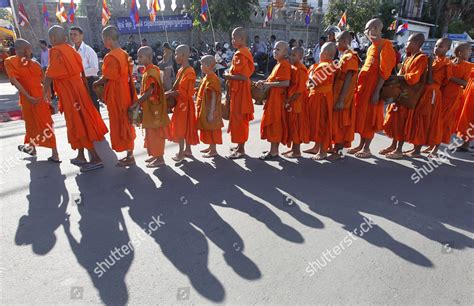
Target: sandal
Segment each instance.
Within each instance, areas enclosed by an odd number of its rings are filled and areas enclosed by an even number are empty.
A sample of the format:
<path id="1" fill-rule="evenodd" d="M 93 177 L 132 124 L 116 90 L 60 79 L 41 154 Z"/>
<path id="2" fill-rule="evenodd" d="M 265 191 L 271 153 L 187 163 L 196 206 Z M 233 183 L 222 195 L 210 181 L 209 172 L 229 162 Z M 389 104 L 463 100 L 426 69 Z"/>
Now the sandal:
<path id="1" fill-rule="evenodd" d="M 234 151 L 235 152 L 231 152 L 233 153 L 229 155 L 226 157 L 229 159 L 238 159 L 243 158 L 245 154 L 240 152 Z"/>
<path id="2" fill-rule="evenodd" d="M 136 164 L 134 157 L 129 157 L 131 158 L 126 157 L 128 158 L 123 158 L 114 166 L 119 167 L 125 167 L 132 166 Z"/>
<path id="3" fill-rule="evenodd" d="M 18 150 L 31 156 L 36 156 L 36 152 L 34 152 L 34 147 L 29 147 L 25 145 L 18 145 Z"/>
<path id="4" fill-rule="evenodd" d="M 146 165 L 147 168 L 157 168 L 165 164 L 165 162 L 163 161 L 158 161 L 158 159 L 156 159 Z"/>
<path id="5" fill-rule="evenodd" d="M 62 161 L 58 159 L 54 159 L 53 157 L 48 157 L 47 161 L 55 163 L 61 163 Z"/>
<path id="6" fill-rule="evenodd" d="M 362 159 L 366 159 L 372 157 L 372 156 L 371 152 L 367 152 L 363 151 L 361 152 L 359 152 L 355 153 L 355 157 L 361 158 Z"/>
<path id="7" fill-rule="evenodd" d="M 212 158 L 218 156 L 218 154 L 216 153 L 211 153 L 213 154 L 209 153 L 205 153 L 201 156 L 204 158 Z"/>
<path id="8" fill-rule="evenodd" d="M 403 153 L 397 152 L 392 152 L 388 154 L 387 153 L 386 158 L 395 160 L 399 160 L 403 159 L 405 155 Z"/>
<path id="9" fill-rule="evenodd" d="M 81 160 L 77 158 L 74 158 L 70 160 L 71 164 L 78 166 L 80 166 L 84 165 L 88 163 L 86 160 Z"/>
<path id="10" fill-rule="evenodd" d="M 272 155 L 268 152 L 266 153 L 265 153 L 258 158 L 261 160 L 274 160 L 279 157 L 278 153 L 277 155 Z"/>
<path id="11" fill-rule="evenodd" d="M 392 152 L 396 150 L 396 148 L 389 147 L 384 149 L 383 149 L 379 151 L 380 156 L 381 155 L 385 155 Z"/>
<path id="12" fill-rule="evenodd" d="M 347 153 L 353 155 L 361 151 L 362 149 L 363 148 L 356 147 L 354 148 L 352 148 L 347 151 Z"/>

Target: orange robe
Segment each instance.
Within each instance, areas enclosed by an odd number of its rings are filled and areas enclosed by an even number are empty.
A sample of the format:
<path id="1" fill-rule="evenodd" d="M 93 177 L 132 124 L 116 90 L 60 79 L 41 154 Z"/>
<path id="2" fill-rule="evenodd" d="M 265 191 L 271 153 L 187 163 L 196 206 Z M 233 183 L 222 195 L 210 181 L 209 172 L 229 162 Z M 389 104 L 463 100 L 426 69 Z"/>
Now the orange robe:
<path id="1" fill-rule="evenodd" d="M 273 143 L 281 143 L 286 144 L 287 136 L 287 127 L 286 118 L 284 114 L 285 111 L 284 106 L 287 94 L 287 87 L 273 87 L 269 89 L 268 98 L 264 106 L 264 111 L 260 128 L 261 138 Z M 285 59 L 278 63 L 274 68 L 267 80 L 269 82 L 289 81 L 291 78 L 291 64 Z"/>
<path id="2" fill-rule="evenodd" d="M 415 108 L 409 111 L 406 127 L 407 136 L 406 140 L 415 145 L 437 145 L 441 143 L 442 134 L 441 129 L 441 118 L 442 96 L 440 87 L 447 84 L 452 72 L 450 59 L 444 57 L 440 58 L 438 57 L 433 61 L 432 68 L 432 72 L 433 84 L 427 84 L 421 97 Z"/>
<path id="3" fill-rule="evenodd" d="M 255 69 L 252 55 L 247 47 L 242 47 L 237 50 L 233 57 L 230 72 L 232 75 L 239 74 L 248 78 L 247 80 L 243 81 L 234 80 L 228 81 L 230 94 L 230 115 L 228 128 L 227 132 L 231 134 L 231 142 L 240 144 L 244 143 L 248 140 L 249 132 L 249 122 L 254 119 L 254 108 L 251 93 L 251 83 L 250 78 Z"/>
<path id="4" fill-rule="evenodd" d="M 407 120 L 410 112 L 412 119 L 414 110 L 412 110 L 396 102 L 389 105 L 387 109 L 387 112 L 383 127 L 385 134 L 389 137 L 396 141 L 406 141 L 412 129 L 407 130 Z M 418 52 L 408 57 L 403 63 L 401 70 L 399 74 L 404 76 L 405 81 L 409 86 L 413 86 L 422 81 L 422 75 L 426 72 L 428 63 L 428 57 L 425 55 Z M 416 119 L 416 125 L 420 125 L 419 119 Z M 425 136 L 427 134 L 429 125 L 424 132 Z M 420 130 L 424 126 L 420 126 L 415 129 Z M 425 121 L 429 124 L 429 117 Z M 422 104 L 421 111 L 425 107 Z M 418 110 L 419 102 L 416 107 Z M 423 112 L 419 112 L 420 116 Z"/>
<path id="5" fill-rule="evenodd" d="M 81 76 L 83 69 L 82 60 L 79 54 L 67 43 L 55 46 L 50 49 L 49 60 L 49 65 L 46 71 L 46 76 L 53 80 L 55 90 L 59 98 L 59 110 L 64 113 L 66 124 L 68 141 L 73 149 L 93 149 L 93 141 L 100 141 L 104 139 L 104 136 L 108 131 L 99 113 L 92 102 L 87 88 L 87 84 Z"/>
<path id="6" fill-rule="evenodd" d="M 174 108 L 171 123 L 171 140 L 174 142 L 178 142 L 182 139 L 184 139 L 188 145 L 195 145 L 199 143 L 199 140 L 197 131 L 195 107 L 193 99 L 195 90 L 194 88 L 196 80 L 196 75 L 194 70 L 191 66 L 186 69 L 180 68 L 176 77 L 178 80 L 183 73 L 177 88 L 179 94 L 176 99 L 176 105 Z"/>
<path id="7" fill-rule="evenodd" d="M 355 132 L 359 133 L 362 138 L 373 139 L 375 132 L 382 130 L 383 124 L 384 105 L 381 100 L 375 104 L 371 104 L 371 99 L 379 78 L 388 79 L 392 71 L 396 64 L 396 55 L 391 42 L 385 39 L 383 39 L 378 42 L 371 45 L 368 50 L 365 62 L 358 76 L 358 87 L 354 98 L 356 118 L 355 125 Z M 382 49 L 378 57 L 378 48 Z"/>
<path id="8" fill-rule="evenodd" d="M 463 137 L 465 141 L 468 141 L 474 139 L 474 66 L 471 71 L 470 79 L 466 88 L 464 91 L 463 102 L 464 102 L 463 106 L 457 126 L 456 130 L 458 131 L 458 136 Z"/>
<path id="9" fill-rule="evenodd" d="M 118 152 L 134 150 L 134 142 L 136 135 L 134 126 L 129 122 L 128 115 L 128 109 L 136 98 L 136 94 L 135 90 L 131 91 L 129 68 L 131 70 L 128 53 L 120 48 L 116 48 L 108 53 L 104 59 L 102 69 L 103 76 L 107 81 L 104 90 L 103 97 L 108 110 L 109 116 L 110 134 L 112 149 Z"/>
<path id="10" fill-rule="evenodd" d="M 314 80 L 317 86 L 311 86 L 312 83 L 310 79 L 310 86 L 308 100 L 308 110 L 310 126 L 310 141 L 314 141 L 322 146 L 323 150 L 326 150 L 330 147 L 332 135 L 332 128 L 333 106 L 334 103 L 333 94 L 334 74 L 336 70 L 334 66 L 329 62 L 322 61 L 318 64 L 312 65 L 309 70 L 309 78 Z"/>
<path id="11" fill-rule="evenodd" d="M 457 123 L 456 118 L 461 101 L 463 92 L 463 89 L 460 85 L 450 81 L 446 86 L 442 88 L 442 97 L 443 101 L 441 110 L 442 126 L 442 133 L 443 131 L 442 142 L 448 145 L 451 141 L 451 135 L 455 132 Z M 471 64 L 467 62 L 463 61 L 461 63 L 452 65 L 452 77 L 458 78 L 464 80 L 468 82 L 471 71 Z"/>
<path id="12" fill-rule="evenodd" d="M 306 84 L 308 80 L 308 70 L 303 63 L 299 62 L 291 67 L 291 77 L 290 86 L 288 90 L 287 98 L 291 98 L 295 94 L 300 94 L 297 99 L 292 102 L 291 105 L 285 108 L 286 121 L 288 126 L 288 138 L 285 142 L 289 146 L 293 144 L 309 143 L 309 122 L 306 106 L 308 98 L 308 94 Z"/>
<path id="13" fill-rule="evenodd" d="M 9 77 L 17 79 L 30 96 L 35 98 L 39 98 L 39 103 L 34 105 L 27 101 L 25 97 L 20 92 L 20 104 L 25 124 L 26 133 L 24 139 L 24 143 L 43 147 L 52 148 L 56 148 L 56 140 L 53 128 L 53 122 L 51 114 L 50 104 L 43 99 L 43 88 L 42 84 L 43 74 L 41 67 L 37 62 L 32 60 L 26 61 L 21 61 L 21 57 L 13 56 L 5 59 L 5 68 Z"/>
<path id="14" fill-rule="evenodd" d="M 165 141 L 170 138 L 170 120 L 168 116 L 168 112 L 167 103 L 164 94 L 164 87 L 161 81 L 160 70 L 157 66 L 150 64 L 145 69 L 142 79 L 140 94 L 143 95 L 152 85 L 154 86 L 151 95 L 147 101 L 143 102 L 142 107 L 143 112 L 159 110 L 157 116 L 155 117 L 159 123 L 160 127 L 152 128 L 144 126 L 145 131 L 145 137 L 144 146 L 147 150 L 147 155 L 154 157 L 161 157 L 164 155 Z M 149 109 L 150 104 L 154 106 L 153 110 Z"/>
<path id="15" fill-rule="evenodd" d="M 216 74 L 212 74 L 205 76 L 200 85 L 198 90 L 196 103 L 197 107 L 197 127 L 200 131 L 200 141 L 206 144 L 222 144 L 222 127 L 224 126 L 222 118 L 221 103 L 221 86 L 220 81 Z M 214 92 L 216 96 L 216 104 L 212 122 L 206 120 L 211 109 L 212 92 Z"/>
<path id="16" fill-rule="evenodd" d="M 360 61 L 357 52 L 348 49 L 342 56 L 339 62 L 339 66 L 335 74 L 333 91 L 334 95 L 334 104 L 337 102 L 348 72 L 354 71 L 349 88 L 349 89 L 344 100 L 344 108 L 339 111 L 333 111 L 332 134 L 332 142 L 338 144 L 342 144 L 346 147 L 350 147 L 354 137 L 355 113 L 355 106 L 353 102 L 354 95 L 357 84 L 357 74 Z"/>

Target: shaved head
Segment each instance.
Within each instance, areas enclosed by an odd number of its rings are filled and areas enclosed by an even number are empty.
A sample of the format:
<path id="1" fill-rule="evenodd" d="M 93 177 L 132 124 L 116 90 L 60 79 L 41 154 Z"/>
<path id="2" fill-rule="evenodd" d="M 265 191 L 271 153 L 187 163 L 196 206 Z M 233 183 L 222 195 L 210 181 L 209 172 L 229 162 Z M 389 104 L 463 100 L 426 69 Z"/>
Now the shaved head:
<path id="1" fill-rule="evenodd" d="M 216 61 L 214 56 L 210 55 L 206 55 L 201 58 L 201 63 L 204 64 L 204 65 L 212 68 L 213 67 L 216 65 Z"/>
<path id="2" fill-rule="evenodd" d="M 291 50 L 291 52 L 296 54 L 297 56 L 302 58 L 304 55 L 304 49 L 301 47 L 293 47 Z"/>
<path id="3" fill-rule="evenodd" d="M 23 39 L 19 38 L 21 39 L 17 39 L 14 43 L 14 46 L 15 50 L 17 53 L 23 51 L 24 48 L 30 46 L 31 48 L 31 45 L 27 40 Z"/>
<path id="4" fill-rule="evenodd" d="M 50 38 L 51 43 L 53 46 L 56 45 L 64 43 L 67 41 L 67 33 L 65 29 L 61 26 L 57 25 L 54 25 L 49 29 L 48 34 Z"/>
<path id="5" fill-rule="evenodd" d="M 452 40 L 450 38 L 444 37 L 445 38 L 440 38 L 438 41 L 440 44 L 441 45 L 449 49 L 450 49 L 452 44 Z"/>
<path id="6" fill-rule="evenodd" d="M 182 44 L 183 45 L 179 45 L 176 49 L 177 50 L 175 50 L 177 54 L 182 54 L 186 56 L 189 56 L 190 52 L 190 47 L 188 45 Z"/>
<path id="7" fill-rule="evenodd" d="M 343 32 L 339 32 L 336 39 L 338 41 L 349 41 L 349 43 L 352 39 L 352 37 L 349 31 L 341 31 Z"/>
<path id="8" fill-rule="evenodd" d="M 321 53 L 325 53 L 329 56 L 327 57 L 333 58 L 335 57 L 337 48 L 336 49 L 336 44 L 333 42 L 325 42 L 321 49 Z"/>
<path id="9" fill-rule="evenodd" d="M 411 41 L 415 42 L 417 44 L 421 47 L 425 41 L 425 37 L 424 34 L 420 33 L 416 33 L 411 35 L 408 40 Z"/>
<path id="10" fill-rule="evenodd" d="M 275 47 L 277 47 L 281 48 L 287 52 L 288 53 L 289 48 L 289 44 L 285 41 L 278 41 L 275 45 Z"/>
<path id="11" fill-rule="evenodd" d="M 457 56 L 459 53 L 459 52 L 463 52 L 471 49 L 471 44 L 467 42 L 464 42 L 457 45 L 454 50 L 454 52 Z"/>
<path id="12" fill-rule="evenodd" d="M 102 34 L 103 37 L 105 37 L 109 38 L 114 41 L 118 41 L 119 39 L 119 33 L 118 29 L 114 26 L 107 26 L 107 27 L 103 29 Z"/>
<path id="13" fill-rule="evenodd" d="M 139 55 L 148 56 L 152 58 L 153 56 L 153 50 L 152 48 L 148 46 L 143 46 L 145 47 L 140 47 L 137 53 Z"/>
<path id="14" fill-rule="evenodd" d="M 247 40 L 248 37 L 247 32 L 244 27 L 238 27 L 234 29 L 232 33 L 234 35 L 240 37 L 245 40 Z"/>
<path id="15" fill-rule="evenodd" d="M 382 31 L 383 27 L 383 22 L 378 18 L 374 18 L 367 22 L 365 29 L 373 28 L 377 30 Z"/>

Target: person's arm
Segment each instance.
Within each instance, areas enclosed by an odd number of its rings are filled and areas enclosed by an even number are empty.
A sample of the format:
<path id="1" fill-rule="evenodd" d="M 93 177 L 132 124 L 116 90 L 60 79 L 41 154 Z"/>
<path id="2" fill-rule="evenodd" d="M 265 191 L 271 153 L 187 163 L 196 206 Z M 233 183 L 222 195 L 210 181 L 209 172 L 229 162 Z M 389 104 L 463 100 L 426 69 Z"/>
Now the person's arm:
<path id="1" fill-rule="evenodd" d="M 231 80 L 244 81 L 248 80 L 248 78 L 241 74 L 233 74 L 235 75 L 229 74 L 224 74 L 222 77 L 226 80 Z"/>
<path id="2" fill-rule="evenodd" d="M 340 94 L 336 103 L 334 106 L 334 110 L 339 111 L 343 109 L 344 105 L 344 101 L 347 94 L 351 85 L 352 78 L 355 72 L 356 71 L 350 70 L 348 71 L 347 71 L 345 79 Z"/>
<path id="3" fill-rule="evenodd" d="M 27 101 L 34 105 L 38 103 L 39 103 L 39 98 L 35 98 L 29 95 L 29 94 L 15 77 L 10 77 L 10 80 L 11 84 L 15 86 L 18 90 L 25 98 Z"/>
<path id="4" fill-rule="evenodd" d="M 51 96 L 51 91 L 52 79 L 49 77 L 45 76 L 44 80 L 43 89 L 43 97 L 45 101 L 48 101 Z"/>
<path id="5" fill-rule="evenodd" d="M 145 91 L 143 95 L 142 95 L 135 101 L 134 106 L 138 104 L 142 104 L 144 102 L 149 99 L 153 92 L 155 84 L 151 84 L 151 86 Z"/>
<path id="6" fill-rule="evenodd" d="M 459 85 L 464 88 L 467 86 L 467 82 L 466 80 L 454 77 L 451 77 L 449 80 L 454 83 Z"/>
<path id="7" fill-rule="evenodd" d="M 294 93 L 291 97 L 287 98 L 286 103 L 286 105 L 290 105 L 291 104 L 301 96 L 301 93 L 299 92 L 295 92 L 297 93 Z"/>
<path id="8" fill-rule="evenodd" d="M 93 83 L 93 87 L 102 86 L 100 85 L 104 85 L 109 81 L 105 78 L 103 77 L 105 76 L 101 76 L 98 80 Z"/>
<path id="9" fill-rule="evenodd" d="M 261 80 L 257 82 L 257 87 L 258 87 L 262 89 L 276 87 L 289 87 L 290 83 L 290 80 L 279 81 L 271 82 L 265 80 Z"/>
<path id="10" fill-rule="evenodd" d="M 380 75 L 379 77 L 376 86 L 372 95 L 371 102 L 373 104 L 377 104 L 380 100 L 380 91 L 385 81 Z"/>
<path id="11" fill-rule="evenodd" d="M 210 122 L 214 121 L 214 114 L 216 109 L 217 97 L 217 96 L 214 90 L 211 90 L 211 97 L 210 106 L 207 117 L 207 121 Z"/>

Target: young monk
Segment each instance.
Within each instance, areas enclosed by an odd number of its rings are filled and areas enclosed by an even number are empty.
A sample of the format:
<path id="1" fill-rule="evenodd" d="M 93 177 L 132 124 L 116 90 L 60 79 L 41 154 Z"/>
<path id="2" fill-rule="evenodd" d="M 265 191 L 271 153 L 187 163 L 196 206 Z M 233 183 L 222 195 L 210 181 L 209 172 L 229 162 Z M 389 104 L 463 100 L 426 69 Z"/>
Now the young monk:
<path id="1" fill-rule="evenodd" d="M 190 47 L 186 45 L 179 45 L 176 49 L 175 59 L 178 65 L 182 65 L 177 74 L 177 80 L 178 84 L 175 90 L 171 90 L 165 93 L 166 97 L 174 97 L 177 101 L 173 111 L 171 122 L 171 138 L 173 142 L 179 143 L 179 152 L 172 159 L 177 162 L 184 160 L 185 157 L 192 157 L 191 146 L 199 143 L 196 122 L 195 106 L 193 101 L 194 91 L 194 87 L 196 80 L 196 75 L 194 70 L 189 64 Z"/>
<path id="2" fill-rule="evenodd" d="M 332 129 L 332 141 L 334 144 L 334 149 L 335 153 L 331 156 L 331 160 L 336 160 L 342 157 L 342 149 L 345 147 L 349 149 L 354 138 L 355 109 L 353 101 L 355 91 L 357 83 L 357 76 L 360 60 L 357 52 L 350 49 L 352 37 L 349 31 L 342 31 L 336 38 L 336 44 L 341 57 L 335 73 L 333 90 L 334 96 L 334 101 Z"/>
<path id="3" fill-rule="evenodd" d="M 315 160 L 324 160 L 327 156 L 327 152 L 331 144 L 332 132 L 332 122 L 334 102 L 333 96 L 334 74 L 336 70 L 332 62 L 337 48 L 335 42 L 327 42 L 322 47 L 320 53 L 320 62 L 311 66 L 309 70 L 309 77 L 308 86 L 309 90 L 308 105 L 308 109 L 310 125 L 310 140 L 315 142 L 314 148 L 303 151 L 306 153 L 315 154 L 312 158 Z"/>
<path id="4" fill-rule="evenodd" d="M 383 22 L 378 18 L 370 20 L 366 25 L 365 30 L 366 35 L 372 43 L 368 50 L 365 62 L 358 76 L 358 87 L 354 98 L 356 118 L 355 125 L 355 132 L 359 133 L 361 138 L 358 146 L 349 150 L 348 153 L 360 158 L 367 158 L 371 157 L 370 145 L 374 136 L 375 132 L 382 130 L 383 124 L 384 105 L 380 97 L 380 91 L 386 79 L 388 79 L 392 71 L 396 64 L 396 56 L 392 44 L 389 40 L 382 39 Z"/>
<path id="5" fill-rule="evenodd" d="M 210 146 L 202 151 L 204 158 L 211 158 L 218 155 L 216 148 L 216 144 L 222 144 L 222 127 L 224 126 L 222 118 L 221 107 L 221 86 L 220 81 L 214 71 L 216 63 L 215 56 L 207 55 L 201 58 L 201 69 L 205 76 L 202 80 L 198 90 L 196 103 L 197 107 L 197 127 L 200 131 L 200 141 Z"/>
<path id="6" fill-rule="evenodd" d="M 36 148 L 38 146 L 52 149 L 52 154 L 48 161 L 59 163 L 60 162 L 56 145 L 56 140 L 53 128 L 53 121 L 51 115 L 51 105 L 42 97 L 43 85 L 42 86 L 43 73 L 40 64 L 32 59 L 32 47 L 30 43 L 23 39 L 17 39 L 14 44 L 16 55 L 6 59 L 4 64 L 10 81 L 18 90 L 20 94 L 20 103 L 25 124 L 26 133 L 24 139 L 24 145 L 17 146 L 19 150 L 33 156 L 37 155 Z"/>
<path id="7" fill-rule="evenodd" d="M 103 95 L 104 102 L 107 106 L 109 115 L 111 144 L 114 151 L 119 152 L 126 151 L 126 156 L 119 160 L 116 167 L 125 167 L 135 165 L 135 161 L 133 153 L 134 147 L 134 141 L 136 137 L 134 126 L 128 121 L 128 109 L 136 98 L 136 92 L 131 72 L 133 64 L 129 63 L 129 54 L 121 48 L 119 42 L 119 33 L 117 28 L 113 26 L 108 26 L 102 30 L 102 37 L 105 47 L 111 51 L 104 57 L 102 69 L 102 76 L 94 83 L 94 87 L 105 85 Z"/>
<path id="8" fill-rule="evenodd" d="M 61 112 L 64 112 L 67 130 L 68 141 L 74 150 L 78 149 L 79 153 L 77 157 L 70 161 L 72 163 L 81 167 L 81 172 L 89 171 L 103 168 L 102 160 L 95 150 L 93 142 L 103 140 L 105 135 L 108 131 L 99 113 L 92 103 L 87 87 L 87 80 L 86 80 L 80 55 L 70 45 L 66 43 L 67 37 L 65 29 L 60 26 L 56 25 L 50 28 L 48 33 L 52 47 L 50 50 L 49 63 L 43 88 L 43 96 L 46 101 L 51 96 L 50 91 L 52 81 L 59 98 L 59 108 Z M 84 149 L 88 149 L 91 159 L 88 163 L 84 155 Z"/>
<path id="9" fill-rule="evenodd" d="M 267 88 L 269 90 L 267 102 L 266 102 L 260 128 L 261 135 L 261 139 L 265 139 L 271 143 L 270 150 L 263 152 L 263 156 L 258 157 L 262 160 L 272 160 L 279 156 L 279 144 L 287 139 L 287 125 L 284 114 L 285 110 L 284 106 L 287 93 L 287 88 L 290 84 L 291 72 L 291 65 L 287 59 L 289 46 L 287 42 L 282 41 L 278 41 L 275 45 L 273 52 L 274 57 L 277 63 L 269 77 L 265 80 L 261 80 L 257 82 L 256 86 L 261 89 Z"/>
<path id="10" fill-rule="evenodd" d="M 160 70 L 157 66 L 153 65 L 153 51 L 150 47 L 146 46 L 140 48 L 137 52 L 139 64 L 145 66 L 145 70 L 142 79 L 140 91 L 140 97 L 134 103 L 142 105 L 143 118 L 153 118 L 153 123 L 143 120 L 142 125 L 145 130 L 145 141 L 144 145 L 150 158 L 145 160 L 147 168 L 155 168 L 165 164 L 164 157 L 165 141 L 170 138 L 170 120 L 168 116 L 168 111 L 167 104 L 164 93 L 164 87 L 161 80 Z"/>
<path id="11" fill-rule="evenodd" d="M 458 137 L 460 137 L 463 139 L 463 143 L 459 148 L 458 146 L 458 151 L 467 152 L 469 148 L 469 142 L 474 139 L 474 65 L 471 65 L 471 72 L 470 79 L 466 88 L 464 92 L 464 102 L 460 117 L 456 129 L 458 133 Z"/>
<path id="12" fill-rule="evenodd" d="M 300 47 L 293 47 L 290 53 L 290 61 L 292 65 L 291 70 L 291 76 L 290 85 L 285 105 L 285 109 L 286 121 L 288 125 L 288 138 L 286 144 L 292 149 L 289 151 L 284 153 L 284 156 L 291 158 L 301 157 L 300 144 L 309 142 L 309 122 L 307 116 L 306 106 L 307 100 L 307 91 L 306 84 L 308 80 L 308 70 L 302 62 L 304 54 L 304 49 Z"/>
<path id="13" fill-rule="evenodd" d="M 250 78 L 255 69 L 253 57 L 247 45 L 248 36 L 246 31 L 243 27 L 238 27 L 232 31 L 232 45 L 237 50 L 233 57 L 231 67 L 229 73 L 223 75 L 223 78 L 228 81 L 228 91 L 230 91 L 230 115 L 228 128 L 228 132 L 231 136 L 231 142 L 238 145 L 231 149 L 231 153 L 228 158 L 233 159 L 242 158 L 245 154 L 245 143 L 248 139 L 249 133 L 249 122 L 254 119 L 254 108 L 251 95 L 251 83 Z"/>
<path id="14" fill-rule="evenodd" d="M 463 90 L 467 85 L 471 71 L 471 64 L 467 62 L 471 55 L 471 45 L 468 43 L 461 43 L 455 48 L 454 53 L 455 57 L 452 68 L 452 76 L 449 81 L 449 82 L 442 90 L 442 98 L 443 100 L 441 112 L 442 124 L 442 142 L 448 145 L 451 141 L 451 137 L 455 130 L 457 122 L 456 117 L 460 106 Z"/>
<path id="15" fill-rule="evenodd" d="M 403 159 L 403 144 L 407 139 L 406 126 L 408 117 L 410 110 L 405 106 L 396 101 L 389 106 L 383 128 L 386 135 L 392 139 L 392 144 L 388 147 L 380 151 L 379 154 L 386 155 L 387 158 L 392 159 Z M 422 53 L 421 48 L 425 40 L 424 35 L 420 33 L 410 35 L 406 47 L 406 51 L 409 56 L 407 58 L 403 63 L 402 67 L 397 77 L 401 80 L 404 80 L 408 86 L 413 86 L 424 80 L 422 78 L 427 70 L 429 57 Z M 416 148 L 420 150 L 421 146 Z M 429 119 L 427 119 L 429 125 Z M 426 140 L 420 140 L 423 142 Z"/>
<path id="16" fill-rule="evenodd" d="M 429 153 L 428 157 L 433 158 L 437 156 L 437 151 L 442 139 L 441 122 L 442 94 L 440 88 L 448 83 L 452 73 L 451 61 L 445 56 L 447 52 L 451 47 L 451 40 L 447 38 L 442 38 L 437 41 L 434 50 L 435 58 L 430 57 L 428 68 L 427 82 L 425 90 L 414 110 L 409 110 L 408 119 L 406 129 L 407 133 L 407 141 L 414 144 L 414 149 L 406 154 L 408 157 L 420 157 L 422 144 L 430 146 L 423 153 Z"/>

